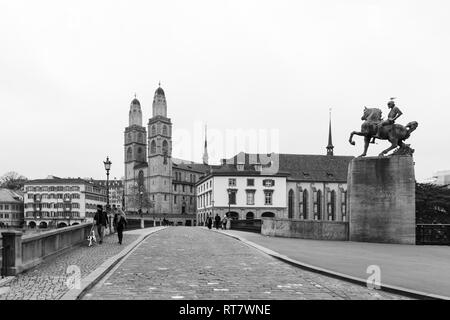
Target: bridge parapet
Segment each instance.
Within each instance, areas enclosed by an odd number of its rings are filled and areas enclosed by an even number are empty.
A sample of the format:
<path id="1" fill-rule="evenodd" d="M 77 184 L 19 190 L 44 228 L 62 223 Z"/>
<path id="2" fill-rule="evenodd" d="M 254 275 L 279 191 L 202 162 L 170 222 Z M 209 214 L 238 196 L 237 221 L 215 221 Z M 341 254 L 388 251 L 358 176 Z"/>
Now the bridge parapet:
<path id="1" fill-rule="evenodd" d="M 37 265 L 46 259 L 85 241 L 92 227 L 92 223 L 81 223 L 83 224 L 52 230 L 30 235 L 24 235 L 22 231 L 7 231 L 2 233 L 3 250 L 2 253 L 2 275 L 9 276 L 13 276 L 25 271 Z"/>

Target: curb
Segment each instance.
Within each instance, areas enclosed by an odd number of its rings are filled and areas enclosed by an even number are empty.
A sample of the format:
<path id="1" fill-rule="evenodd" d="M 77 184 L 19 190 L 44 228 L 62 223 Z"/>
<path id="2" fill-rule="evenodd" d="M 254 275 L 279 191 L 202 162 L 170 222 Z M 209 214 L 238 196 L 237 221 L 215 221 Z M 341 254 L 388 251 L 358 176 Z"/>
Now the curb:
<path id="1" fill-rule="evenodd" d="M 328 276 L 360 285 L 367 286 L 367 280 L 323 268 L 304 263 L 288 257 L 270 249 L 264 247 L 239 236 L 231 234 L 218 230 L 214 230 L 214 231 L 235 239 L 266 254 L 292 265 L 303 269 Z M 379 290 L 418 299 L 427 300 L 450 300 L 450 297 L 423 292 L 392 285 L 382 284 L 381 285 Z"/>
<path id="2" fill-rule="evenodd" d="M 72 289 L 65 293 L 59 300 L 77 300 L 81 298 L 85 293 L 95 285 L 113 268 L 127 255 L 134 249 L 138 246 L 148 237 L 153 234 L 162 230 L 166 229 L 166 227 L 160 227 L 149 232 L 149 233 L 142 235 L 118 254 L 109 258 L 97 268 L 88 275 L 81 280 L 81 285 L 79 289 Z"/>
<path id="3" fill-rule="evenodd" d="M 4 287 L 5 286 L 15 279 L 16 279 L 16 276 L 8 276 L 4 278 L 0 278 L 0 287 Z"/>

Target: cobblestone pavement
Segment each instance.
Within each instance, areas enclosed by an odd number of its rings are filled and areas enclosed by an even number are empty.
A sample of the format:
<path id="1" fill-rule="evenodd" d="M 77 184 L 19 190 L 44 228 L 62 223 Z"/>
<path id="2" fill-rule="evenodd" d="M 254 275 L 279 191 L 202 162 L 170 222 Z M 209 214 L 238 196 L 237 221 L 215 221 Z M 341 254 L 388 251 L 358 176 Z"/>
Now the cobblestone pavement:
<path id="1" fill-rule="evenodd" d="M 0 287 L 0 300 L 51 300 L 58 299 L 70 289 L 66 284 L 67 277 L 71 274 L 66 273 L 68 266 L 73 265 L 78 266 L 81 271 L 81 277 L 83 278 L 93 271 L 109 258 L 119 253 L 129 244 L 137 239 L 139 235 L 124 234 L 123 245 L 118 245 L 116 234 L 105 237 L 102 245 L 95 244 L 91 247 L 87 247 L 87 243 L 75 248 L 48 260 L 33 268 L 17 276 L 14 280 L 3 287 Z"/>
<path id="2" fill-rule="evenodd" d="M 213 299 L 217 300 L 284 299 L 407 299 L 400 296 L 367 288 L 297 268 L 280 261 L 225 235 L 200 228 L 184 227 L 170 227 L 151 236 L 142 243 L 100 282 L 85 295 L 83 299 Z"/>

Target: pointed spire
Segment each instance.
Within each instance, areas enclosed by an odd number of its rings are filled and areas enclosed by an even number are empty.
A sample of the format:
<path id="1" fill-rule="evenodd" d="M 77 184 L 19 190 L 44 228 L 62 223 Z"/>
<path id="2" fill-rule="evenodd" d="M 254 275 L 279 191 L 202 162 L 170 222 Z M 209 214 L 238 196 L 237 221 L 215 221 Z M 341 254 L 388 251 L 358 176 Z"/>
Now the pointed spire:
<path id="1" fill-rule="evenodd" d="M 205 123 L 205 138 L 204 149 L 203 160 L 203 164 L 208 165 L 208 160 L 209 156 L 208 158 L 207 145 L 207 126 Z"/>
<path id="2" fill-rule="evenodd" d="M 328 144 L 326 148 L 327 150 L 327 155 L 332 156 L 334 155 L 333 151 L 334 147 L 332 143 L 332 138 L 331 121 L 331 107 L 329 110 L 329 127 Z"/>

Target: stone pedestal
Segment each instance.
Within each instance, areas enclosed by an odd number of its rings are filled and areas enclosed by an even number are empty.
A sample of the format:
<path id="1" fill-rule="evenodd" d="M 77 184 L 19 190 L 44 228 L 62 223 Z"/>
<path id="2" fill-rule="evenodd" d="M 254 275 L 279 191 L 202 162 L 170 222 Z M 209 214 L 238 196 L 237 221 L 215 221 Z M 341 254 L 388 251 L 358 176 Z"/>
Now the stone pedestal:
<path id="1" fill-rule="evenodd" d="M 22 231 L 8 231 L 6 232 L 2 232 L 2 244 L 3 248 L 2 257 L 2 267 L 4 276 L 14 276 L 18 274 L 22 271 Z"/>
<path id="2" fill-rule="evenodd" d="M 348 189 L 349 229 L 350 241 L 407 244 L 415 244 L 415 184 L 414 165 L 412 156 L 390 156 L 388 157 L 378 157 L 356 158 L 350 162 L 348 174 Z"/>

